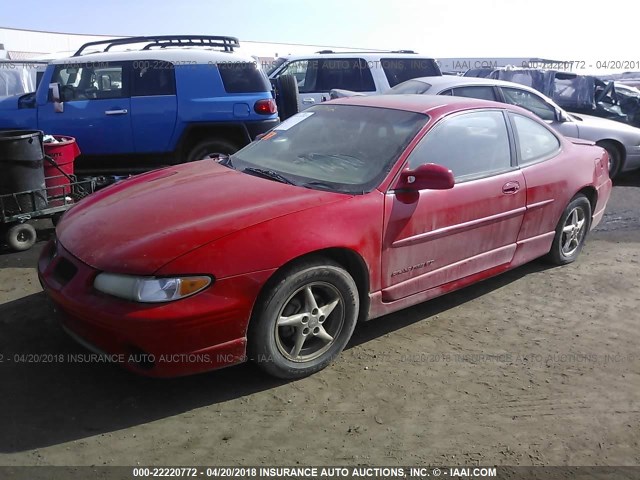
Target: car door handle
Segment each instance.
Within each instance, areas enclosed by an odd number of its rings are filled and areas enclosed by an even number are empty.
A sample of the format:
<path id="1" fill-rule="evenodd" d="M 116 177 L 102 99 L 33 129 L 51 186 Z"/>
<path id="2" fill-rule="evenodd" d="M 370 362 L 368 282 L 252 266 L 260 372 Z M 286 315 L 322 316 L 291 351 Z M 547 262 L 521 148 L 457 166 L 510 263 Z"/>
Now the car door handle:
<path id="1" fill-rule="evenodd" d="M 303 104 L 313 104 L 315 103 L 315 99 L 313 98 L 305 98 L 302 100 Z"/>
<path id="2" fill-rule="evenodd" d="M 116 110 L 109 110 L 105 111 L 105 114 L 108 115 L 123 115 L 128 113 L 128 110 L 126 109 L 118 109 Z"/>
<path id="3" fill-rule="evenodd" d="M 504 184 L 502 188 L 502 192 L 505 194 L 514 194 L 519 191 L 520 187 L 520 186 L 519 182 L 515 181 L 511 181 Z"/>

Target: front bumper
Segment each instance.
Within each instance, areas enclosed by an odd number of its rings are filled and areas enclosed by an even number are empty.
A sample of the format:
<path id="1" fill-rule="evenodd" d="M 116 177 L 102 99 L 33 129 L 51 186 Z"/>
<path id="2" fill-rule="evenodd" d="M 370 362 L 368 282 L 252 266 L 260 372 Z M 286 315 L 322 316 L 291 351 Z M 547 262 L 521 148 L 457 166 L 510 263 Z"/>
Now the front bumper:
<path id="1" fill-rule="evenodd" d="M 38 275 L 43 288 L 54 304 L 63 327 L 79 342 L 96 353 L 104 354 L 124 368 L 146 376 L 167 377 L 187 375 L 241 363 L 246 359 L 246 332 L 253 305 L 259 291 L 271 272 L 259 272 L 216 281 L 212 286 L 194 296 L 173 302 L 158 304 L 142 304 L 123 300 L 95 291 L 93 281 L 99 272 L 74 257 L 60 245 L 50 241 L 42 252 L 38 265 Z"/>

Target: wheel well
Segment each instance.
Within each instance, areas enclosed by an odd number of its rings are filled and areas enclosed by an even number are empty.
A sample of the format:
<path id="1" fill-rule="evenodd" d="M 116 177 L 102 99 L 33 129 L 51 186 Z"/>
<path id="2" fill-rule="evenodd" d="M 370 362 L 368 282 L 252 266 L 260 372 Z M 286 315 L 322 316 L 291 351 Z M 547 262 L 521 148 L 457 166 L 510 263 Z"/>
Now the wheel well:
<path id="1" fill-rule="evenodd" d="M 368 316 L 370 300 L 369 295 L 369 289 L 370 285 L 368 268 L 361 256 L 352 250 L 345 248 L 330 248 L 307 253 L 293 259 L 278 268 L 265 284 L 262 288 L 255 303 L 251 318 L 253 319 L 256 307 L 261 303 L 263 295 L 268 291 L 276 280 L 280 272 L 293 266 L 298 263 L 314 258 L 324 258 L 332 260 L 340 265 L 350 274 L 357 286 L 360 300 L 360 309 L 358 318 L 358 322 L 366 320 Z"/>
<path id="2" fill-rule="evenodd" d="M 596 207 L 597 201 L 597 193 L 596 189 L 590 186 L 581 189 L 578 193 L 578 194 L 582 194 L 586 196 L 590 203 L 592 213 L 594 212 Z"/>
<path id="3" fill-rule="evenodd" d="M 202 141 L 209 139 L 219 139 L 233 144 L 240 148 L 249 143 L 249 138 L 247 132 L 239 126 L 227 125 L 222 125 L 218 126 L 212 125 L 196 126 L 188 129 L 183 135 L 180 141 L 180 146 L 179 150 L 180 155 L 187 155 L 191 148 Z"/>

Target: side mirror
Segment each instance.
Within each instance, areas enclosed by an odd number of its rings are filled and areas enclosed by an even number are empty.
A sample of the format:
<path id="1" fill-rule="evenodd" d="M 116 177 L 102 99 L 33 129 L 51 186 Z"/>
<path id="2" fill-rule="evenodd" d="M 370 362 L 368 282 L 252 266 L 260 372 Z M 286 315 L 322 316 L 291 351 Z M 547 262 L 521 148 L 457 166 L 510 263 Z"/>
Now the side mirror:
<path id="1" fill-rule="evenodd" d="M 567 115 L 564 111 L 560 109 L 556 109 L 556 117 L 559 122 L 565 122 L 569 121 L 569 117 Z"/>
<path id="2" fill-rule="evenodd" d="M 64 110 L 64 104 L 61 98 L 60 93 L 60 83 L 49 83 L 49 101 L 53 102 L 54 110 L 57 113 L 62 113 Z"/>
<path id="3" fill-rule="evenodd" d="M 425 189 L 438 190 L 450 189 L 454 187 L 455 181 L 452 171 L 443 166 L 432 163 L 428 163 L 419 166 L 412 170 L 406 169 L 402 173 L 396 190 L 405 191 L 417 191 Z"/>

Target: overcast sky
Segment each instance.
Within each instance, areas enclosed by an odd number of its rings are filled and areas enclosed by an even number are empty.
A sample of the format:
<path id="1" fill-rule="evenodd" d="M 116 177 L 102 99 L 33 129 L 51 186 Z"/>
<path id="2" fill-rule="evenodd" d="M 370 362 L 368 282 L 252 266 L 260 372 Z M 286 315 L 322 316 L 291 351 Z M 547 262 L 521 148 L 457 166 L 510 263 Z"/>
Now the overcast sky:
<path id="1" fill-rule="evenodd" d="M 106 0 L 101 2 L 82 0 L 2 0 L 0 11 L 0 27 L 5 27 L 76 33 L 118 35 L 169 34 L 190 34 L 231 35 L 243 40 L 389 49 L 410 49 L 435 57 L 539 57 L 567 60 L 640 60 L 640 42 L 637 28 L 640 11 L 640 1 L 634 0 L 599 3 L 564 0 L 324 0 L 317 1 L 289 0 Z"/>

